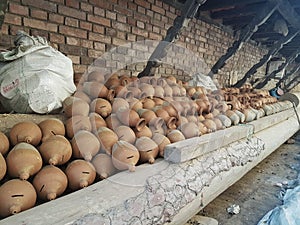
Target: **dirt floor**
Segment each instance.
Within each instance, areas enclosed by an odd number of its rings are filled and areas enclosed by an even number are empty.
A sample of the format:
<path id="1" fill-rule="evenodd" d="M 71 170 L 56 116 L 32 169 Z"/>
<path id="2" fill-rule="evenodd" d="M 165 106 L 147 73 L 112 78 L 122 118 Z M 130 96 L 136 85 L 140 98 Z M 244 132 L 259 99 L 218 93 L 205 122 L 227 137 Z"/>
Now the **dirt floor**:
<path id="1" fill-rule="evenodd" d="M 281 201 L 279 197 L 281 192 L 280 184 L 296 178 L 300 165 L 300 132 L 292 138 L 295 140 L 295 144 L 284 144 L 278 149 L 248 173 L 239 181 L 224 192 L 197 214 L 214 218 L 219 222 L 219 225 L 255 225 L 268 211 L 281 204 Z M 226 209 L 233 204 L 240 205 L 240 213 L 235 215 L 228 214 Z M 186 224 L 196 224 L 190 221 Z"/>

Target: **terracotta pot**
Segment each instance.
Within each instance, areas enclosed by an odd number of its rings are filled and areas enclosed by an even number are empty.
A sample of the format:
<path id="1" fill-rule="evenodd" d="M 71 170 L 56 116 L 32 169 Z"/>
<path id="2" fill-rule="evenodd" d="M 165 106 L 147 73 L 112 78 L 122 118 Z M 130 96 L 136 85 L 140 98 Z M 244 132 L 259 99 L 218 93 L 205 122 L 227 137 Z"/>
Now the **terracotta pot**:
<path id="1" fill-rule="evenodd" d="M 207 119 L 213 119 L 214 117 L 215 116 L 211 113 L 207 113 L 209 114 L 203 114 L 204 118 Z"/>
<path id="2" fill-rule="evenodd" d="M 152 133 L 151 129 L 147 126 L 144 126 L 140 131 L 136 130 L 135 129 L 135 134 L 137 138 L 145 136 L 146 137 L 152 138 L 150 137 L 152 137 Z"/>
<path id="3" fill-rule="evenodd" d="M 130 84 L 131 82 L 131 78 L 130 77 L 126 75 L 122 75 L 121 77 L 120 75 L 119 81 L 120 79 L 120 83 L 122 86 L 126 86 Z"/>
<path id="4" fill-rule="evenodd" d="M 159 78 L 157 78 L 156 82 L 158 86 L 165 87 L 167 84 L 166 80 L 164 79 L 166 78 L 161 77 Z"/>
<path id="5" fill-rule="evenodd" d="M 31 176 L 35 174 L 41 169 L 42 165 L 42 158 L 38 150 L 33 146 L 29 144 L 25 143 L 18 143 L 8 154 L 6 158 L 7 167 L 8 173 L 11 177 L 18 177 L 23 180 L 26 180 Z"/>
<path id="6" fill-rule="evenodd" d="M 85 93 L 82 91 L 76 91 L 73 96 L 76 98 L 78 98 L 88 103 L 89 105 L 91 101 L 91 100 L 89 96 Z"/>
<path id="7" fill-rule="evenodd" d="M 122 107 L 129 108 L 129 104 L 125 99 L 121 98 L 115 98 L 112 102 L 112 112 L 115 113 L 119 110 L 118 109 Z"/>
<path id="8" fill-rule="evenodd" d="M 160 86 L 155 86 L 154 89 L 155 93 L 154 94 L 155 97 L 163 98 L 164 96 L 164 88 Z"/>
<path id="9" fill-rule="evenodd" d="M 91 119 L 87 116 L 74 116 L 70 118 L 66 121 L 66 131 L 67 135 L 69 138 L 73 138 L 74 134 L 80 130 L 92 131 L 92 126 L 90 120 Z"/>
<path id="10" fill-rule="evenodd" d="M 176 124 L 177 122 L 177 118 L 175 117 L 171 117 L 167 120 L 166 124 L 167 128 L 172 129 L 176 129 L 177 128 Z"/>
<path id="11" fill-rule="evenodd" d="M 117 78 L 113 76 L 109 77 L 111 78 L 108 78 L 105 84 L 106 87 L 110 89 L 111 87 L 115 86 L 119 86 L 120 84 L 120 80 Z"/>
<path id="12" fill-rule="evenodd" d="M 135 127 L 136 130 L 140 131 L 146 124 L 146 122 L 144 118 L 140 118 L 137 112 L 131 109 L 125 108 L 126 107 L 121 107 L 116 113 L 117 117 L 123 125 L 126 125 L 131 127 Z"/>
<path id="13" fill-rule="evenodd" d="M 231 110 L 227 110 L 225 114 L 232 122 L 233 125 L 237 125 L 240 121 L 240 117 L 233 111 Z"/>
<path id="14" fill-rule="evenodd" d="M 233 110 L 233 112 L 235 112 L 239 117 L 239 121 L 240 123 L 244 123 L 245 121 L 245 116 L 241 111 L 237 110 Z"/>
<path id="15" fill-rule="evenodd" d="M 144 118 L 146 122 L 146 124 L 150 124 L 148 123 L 153 119 L 157 118 L 156 114 L 152 110 L 146 109 L 139 109 L 137 112 L 141 118 Z"/>
<path id="16" fill-rule="evenodd" d="M 97 131 L 99 127 L 105 127 L 107 126 L 106 121 L 97 113 L 93 112 L 89 114 L 89 118 L 91 126 L 92 129 L 90 129 L 94 132 L 96 132 Z"/>
<path id="17" fill-rule="evenodd" d="M 165 102 L 163 106 L 163 109 L 168 112 L 168 114 L 172 117 L 178 117 L 179 115 L 179 114 L 175 107 L 171 104 L 167 102 Z"/>
<path id="18" fill-rule="evenodd" d="M 63 193 L 66 189 L 68 184 L 68 180 L 67 177 L 63 171 L 57 167 L 52 165 L 46 165 L 48 166 L 44 166 L 34 178 L 32 183 L 35 188 L 36 191 L 39 198 L 43 200 L 53 200 L 57 198 L 59 196 L 63 194 Z"/>
<path id="19" fill-rule="evenodd" d="M 177 81 L 176 77 L 175 77 L 171 75 L 167 77 L 166 80 L 169 84 L 176 84 L 177 82 Z"/>
<path id="20" fill-rule="evenodd" d="M 163 105 L 165 101 L 164 100 L 163 98 L 154 97 L 152 100 L 154 101 L 155 105 L 155 106 L 159 106 Z"/>
<path id="21" fill-rule="evenodd" d="M 207 128 L 202 122 L 198 122 L 198 126 L 200 133 L 200 135 L 204 135 L 204 134 L 208 133 L 208 129 Z"/>
<path id="22" fill-rule="evenodd" d="M 225 129 L 225 127 L 222 122 L 219 118 L 214 118 L 212 119 L 216 125 L 217 129 L 218 130 Z"/>
<path id="23" fill-rule="evenodd" d="M 33 207 L 35 205 L 37 196 L 34 188 L 30 182 L 26 181 L 25 181 L 17 179 L 13 179 L 8 181 L 1 186 L 0 187 L 0 217 L 5 217 L 16 214 L 22 211 L 24 211 L 28 209 Z"/>
<path id="24" fill-rule="evenodd" d="M 169 139 L 164 135 L 157 133 L 155 133 L 154 135 L 153 133 L 152 140 L 158 145 L 159 149 L 159 155 L 162 157 L 164 157 L 164 150 L 167 145 L 171 143 Z"/>
<path id="25" fill-rule="evenodd" d="M 175 85 L 171 87 L 172 89 L 172 96 L 181 96 L 181 91 L 179 87 Z"/>
<path id="26" fill-rule="evenodd" d="M 173 130 L 167 134 L 167 138 L 169 139 L 171 143 L 174 143 L 180 141 L 185 140 L 185 136 L 183 135 L 181 131 L 177 130 Z"/>
<path id="27" fill-rule="evenodd" d="M 180 126 L 180 128 L 179 128 L 182 133 L 185 137 L 187 139 L 194 137 L 198 137 L 200 134 L 199 128 L 197 124 L 193 122 L 190 122 L 186 123 Z"/>
<path id="28" fill-rule="evenodd" d="M 118 127 L 122 125 L 122 124 L 115 113 L 112 114 L 105 119 L 105 121 L 107 125 L 108 128 L 112 130 L 114 130 Z"/>
<path id="29" fill-rule="evenodd" d="M 65 136 L 65 128 L 64 124 L 61 120 L 54 118 L 49 118 L 39 123 L 38 125 L 40 128 L 42 132 L 42 140 L 43 142 L 54 135 L 60 135 Z"/>
<path id="30" fill-rule="evenodd" d="M 173 95 L 173 90 L 169 85 L 165 85 L 164 88 L 164 96 L 167 97 L 172 97 Z"/>
<path id="31" fill-rule="evenodd" d="M 127 126 L 126 126 L 123 125 L 119 126 L 114 130 L 117 135 L 119 139 L 119 140 L 126 141 L 132 144 L 134 144 L 136 139 L 136 137 L 135 133 L 131 128 Z"/>
<path id="32" fill-rule="evenodd" d="M 146 92 L 146 96 L 150 98 L 153 98 L 155 94 L 155 90 L 152 85 L 144 83 L 142 83 L 142 85 L 141 83 L 139 87 L 145 94 Z"/>
<path id="33" fill-rule="evenodd" d="M 198 116 L 190 115 L 189 115 L 185 118 L 189 121 L 187 122 L 197 123 L 198 121 Z"/>
<path id="34" fill-rule="evenodd" d="M 151 164 L 153 164 L 154 163 L 159 151 L 159 148 L 157 144 L 151 138 L 147 137 L 141 137 L 137 139 L 135 145 L 138 150 L 140 154 L 140 162 L 143 163 L 148 162 Z"/>
<path id="35" fill-rule="evenodd" d="M 171 103 L 170 103 L 174 108 L 178 114 L 179 115 L 185 116 L 183 112 L 185 112 L 185 111 L 180 102 L 176 101 L 171 101 Z M 167 111 L 169 112 L 168 109 Z"/>
<path id="36" fill-rule="evenodd" d="M 114 144 L 114 145 L 112 149 L 112 161 L 114 166 L 119 170 L 125 170 L 129 169 L 129 171 L 135 171 L 135 166 L 139 160 L 139 156 L 140 158 L 139 152 L 135 146 L 127 142 L 123 141 L 119 141 Z"/>
<path id="37" fill-rule="evenodd" d="M 68 180 L 68 185 L 70 189 L 74 191 L 79 189 L 84 188 L 92 184 L 94 181 L 96 177 L 96 171 L 94 167 L 90 162 L 83 160 L 78 159 L 71 162 L 67 167 L 65 172 L 67 176 Z"/>
<path id="38" fill-rule="evenodd" d="M 177 127 L 181 125 L 189 122 L 190 121 L 186 118 L 188 117 L 180 116 L 176 123 L 176 125 Z"/>
<path id="39" fill-rule="evenodd" d="M 253 121 L 256 117 L 256 115 L 254 111 L 249 108 L 248 108 L 246 109 L 245 109 L 242 111 L 245 116 L 245 122 L 249 122 Z"/>
<path id="40" fill-rule="evenodd" d="M 162 108 L 163 107 L 157 106 L 151 109 L 155 112 L 156 116 L 162 118 L 166 123 L 170 118 L 170 116 L 167 111 Z"/>
<path id="41" fill-rule="evenodd" d="M 106 154 L 101 153 L 99 154 L 98 154 L 93 158 L 92 163 L 94 166 L 98 175 L 99 175 L 101 179 L 105 179 L 112 175 L 114 175 L 117 171 L 112 162 L 112 157 Z"/>
<path id="42" fill-rule="evenodd" d="M 96 71 L 92 71 L 87 74 L 87 81 L 95 81 L 100 83 L 104 83 L 105 79 L 105 75 L 106 75 L 105 71 L 104 71 L 94 70 Z"/>
<path id="43" fill-rule="evenodd" d="M 134 98 L 141 99 L 147 97 L 147 94 L 146 93 L 141 91 L 138 87 L 128 87 L 128 91 L 130 91 L 133 95 Z"/>
<path id="44" fill-rule="evenodd" d="M 11 129 L 9 134 L 9 138 L 11 142 L 12 145 L 16 145 L 16 144 L 21 142 L 25 142 L 29 144 L 36 146 L 40 143 L 42 137 L 42 133 L 38 125 L 34 123 L 29 121 L 24 121 L 26 122 L 21 122 L 14 125 Z"/>
<path id="45" fill-rule="evenodd" d="M 146 98 L 145 99 L 144 98 L 142 102 L 143 104 L 143 108 L 146 109 L 153 109 L 151 108 L 155 107 L 155 103 L 152 99 Z"/>
<path id="46" fill-rule="evenodd" d="M 73 157 L 78 158 L 82 158 L 88 161 L 91 161 L 93 156 L 97 154 L 100 149 L 100 143 L 97 137 L 92 133 L 88 131 L 78 131 L 74 136 L 71 141 Z"/>
<path id="47" fill-rule="evenodd" d="M 107 154 L 111 155 L 112 151 L 112 148 L 114 144 L 118 141 L 118 137 L 116 133 L 115 133 L 110 129 L 106 127 L 100 127 L 97 132 L 97 136 L 99 140 L 101 145 L 101 149 L 103 149 Z"/>
<path id="48" fill-rule="evenodd" d="M 121 86 L 117 86 L 112 88 L 114 89 L 116 93 L 116 97 L 120 98 L 129 99 L 134 97 L 134 96 L 133 92 L 130 91 L 126 88 L 128 87 Z"/>
<path id="49" fill-rule="evenodd" d="M 215 123 L 212 119 L 206 119 L 202 122 L 207 128 L 209 133 L 211 132 L 215 132 L 217 129 L 217 127 Z"/>
<path id="50" fill-rule="evenodd" d="M 2 180 L 6 173 L 7 169 L 6 161 L 5 160 L 1 153 L 0 154 L 0 181 Z"/>
<path id="51" fill-rule="evenodd" d="M 58 135 L 54 135 L 41 144 L 42 145 L 38 148 L 45 162 L 50 164 L 51 165 L 62 165 L 69 161 L 72 155 L 72 147 L 70 142 L 64 136 Z"/>
<path id="52" fill-rule="evenodd" d="M 112 111 L 112 107 L 110 103 L 110 102 L 105 99 L 101 98 L 96 98 L 91 102 L 90 107 L 91 112 L 95 112 L 102 116 L 104 118 L 108 117 L 111 113 Z"/>
<path id="53" fill-rule="evenodd" d="M 0 152 L 3 156 L 4 155 L 8 152 L 10 146 L 8 137 L 2 132 L 0 130 Z"/>
<path id="54" fill-rule="evenodd" d="M 139 100 L 135 98 L 132 98 L 127 100 L 129 104 L 129 108 L 130 108 L 135 111 L 139 111 L 138 110 L 143 108 L 143 104 L 142 101 Z"/>
<path id="55" fill-rule="evenodd" d="M 187 94 L 186 89 L 182 86 L 178 88 L 180 88 L 181 97 L 182 96 L 186 96 Z"/>
<path id="56" fill-rule="evenodd" d="M 69 118 L 76 115 L 87 116 L 89 113 L 90 108 L 88 103 L 85 101 L 81 99 L 76 97 L 70 96 L 71 97 L 67 97 L 63 102 L 63 109 L 65 116 Z"/>
<path id="57" fill-rule="evenodd" d="M 231 121 L 226 115 L 220 114 L 215 117 L 217 118 L 222 122 L 223 126 L 228 127 L 230 127 L 232 122 Z"/>

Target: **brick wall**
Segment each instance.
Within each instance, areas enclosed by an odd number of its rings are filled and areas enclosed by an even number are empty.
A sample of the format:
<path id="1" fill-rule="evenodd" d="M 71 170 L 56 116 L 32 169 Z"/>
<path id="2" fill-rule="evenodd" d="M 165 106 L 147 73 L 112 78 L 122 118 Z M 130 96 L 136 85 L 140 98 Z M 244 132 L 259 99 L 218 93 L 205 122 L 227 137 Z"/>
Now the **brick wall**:
<path id="1" fill-rule="evenodd" d="M 74 64 L 75 78 L 76 81 L 98 57 L 106 58 L 106 61 L 97 60 L 97 64 L 107 68 L 121 68 L 129 73 L 135 75 L 142 70 L 156 43 L 132 44 L 138 41 L 150 40 L 157 41 L 162 39 L 166 34 L 167 29 L 172 25 L 174 19 L 179 12 L 173 7 L 159 0 L 113 0 L 109 1 L 89 0 L 52 0 L 48 1 L 24 0 L 10 0 L 1 31 L 0 46 L 7 48 L 13 45 L 13 36 L 19 30 L 24 30 L 32 35 L 40 35 L 46 37 L 53 46 L 71 58 Z M 181 79 L 188 80 L 193 73 L 198 72 L 207 73 L 212 66 L 234 41 L 232 33 L 215 25 L 199 20 L 192 20 L 180 38 L 171 49 L 172 51 L 164 61 L 163 66 L 157 70 L 157 74 L 166 75 L 175 74 Z M 225 86 L 236 82 L 237 78 L 241 76 L 266 53 L 266 50 L 253 44 L 245 44 L 242 48 L 226 65 L 217 76 L 220 84 Z M 257 75 L 262 76 L 266 72 L 264 67 L 258 71 Z M 113 50 L 114 54 L 102 55 Z"/>

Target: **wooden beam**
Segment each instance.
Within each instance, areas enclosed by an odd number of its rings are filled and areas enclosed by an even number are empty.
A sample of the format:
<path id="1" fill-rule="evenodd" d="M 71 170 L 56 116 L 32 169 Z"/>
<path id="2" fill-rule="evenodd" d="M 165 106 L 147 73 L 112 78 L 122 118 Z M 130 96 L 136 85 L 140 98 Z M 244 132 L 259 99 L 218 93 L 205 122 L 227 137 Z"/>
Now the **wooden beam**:
<path id="1" fill-rule="evenodd" d="M 216 9 L 224 8 L 233 6 L 244 5 L 248 4 L 259 3 L 263 1 L 261 0 L 228 0 L 224 1 L 218 0 L 209 0 L 199 9 L 202 11 L 206 11 Z"/>
<path id="2" fill-rule="evenodd" d="M 236 51 L 242 47 L 243 43 L 248 41 L 251 37 L 258 29 L 258 27 L 265 23 L 271 16 L 276 10 L 278 6 L 278 3 L 271 2 L 267 4 L 266 3 L 266 7 L 262 8 L 257 15 L 253 19 L 250 24 L 249 24 L 244 28 L 241 30 L 241 34 L 238 40 L 234 42 L 232 46 L 227 49 L 227 51 L 215 64 L 208 75 L 211 77 L 218 72 L 219 69 L 223 68 L 227 60 L 233 56 L 236 52 Z"/>
<path id="3" fill-rule="evenodd" d="M 299 30 L 297 31 L 291 32 L 288 36 L 284 37 L 275 44 L 272 49 L 269 50 L 267 54 L 263 56 L 258 63 L 252 66 L 246 73 L 243 78 L 239 80 L 236 84 L 232 85 L 235 87 L 241 87 L 247 80 L 249 78 L 258 71 L 256 70 L 258 69 L 264 65 L 267 62 L 274 56 L 278 53 L 280 49 L 282 49 L 284 45 L 292 41 L 297 35 L 300 31 Z"/>
<path id="4" fill-rule="evenodd" d="M 300 29 L 300 18 L 299 14 L 295 11 L 293 7 L 289 2 L 290 1 L 284 0 L 278 0 L 278 2 L 280 2 L 278 9 L 278 10 L 280 13 L 284 18 L 286 20 L 295 28 Z"/>
<path id="5" fill-rule="evenodd" d="M 289 78 L 293 77 L 293 75 L 295 75 L 300 69 L 300 64 L 299 64 L 295 66 L 294 66 L 292 70 L 280 79 L 276 84 L 276 88 L 281 87 L 279 86 L 283 83 Z"/>
<path id="6" fill-rule="evenodd" d="M 288 82 L 289 83 L 285 85 L 283 89 L 286 93 L 287 92 L 294 88 L 298 83 L 299 85 L 300 80 L 300 76 L 298 73 L 292 80 Z"/>
<path id="7" fill-rule="evenodd" d="M 227 18 L 223 19 L 223 25 L 228 26 L 234 26 L 243 24 L 247 24 L 253 20 L 253 17 L 256 15 L 246 15 L 244 16 L 240 16 L 229 18 Z"/>
<path id="8" fill-rule="evenodd" d="M 211 12 L 211 18 L 216 19 L 232 18 L 235 17 L 243 16 L 256 14 L 257 10 L 262 7 L 264 7 L 265 4 L 256 4 L 249 6 L 240 8 L 236 8 L 225 10 L 227 9 L 213 12 Z"/>
<path id="9" fill-rule="evenodd" d="M 283 37 L 283 35 L 273 31 L 274 32 L 261 32 L 253 34 L 252 39 L 262 39 L 266 38 L 277 39 L 281 37 Z"/>

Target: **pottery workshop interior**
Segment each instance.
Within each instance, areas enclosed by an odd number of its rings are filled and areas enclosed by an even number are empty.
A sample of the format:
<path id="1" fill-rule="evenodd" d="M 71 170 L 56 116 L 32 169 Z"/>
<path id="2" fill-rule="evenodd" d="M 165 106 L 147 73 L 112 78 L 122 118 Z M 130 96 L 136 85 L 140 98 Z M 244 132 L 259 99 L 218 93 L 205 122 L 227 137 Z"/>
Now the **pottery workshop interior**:
<path id="1" fill-rule="evenodd" d="M 299 173 L 300 169 L 300 105 L 300 0 L 50 0 L 0 0 L 0 225 L 224 225 L 300 225 Z"/>

